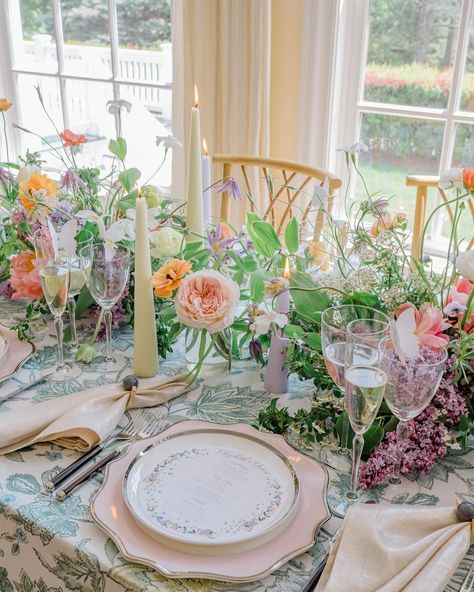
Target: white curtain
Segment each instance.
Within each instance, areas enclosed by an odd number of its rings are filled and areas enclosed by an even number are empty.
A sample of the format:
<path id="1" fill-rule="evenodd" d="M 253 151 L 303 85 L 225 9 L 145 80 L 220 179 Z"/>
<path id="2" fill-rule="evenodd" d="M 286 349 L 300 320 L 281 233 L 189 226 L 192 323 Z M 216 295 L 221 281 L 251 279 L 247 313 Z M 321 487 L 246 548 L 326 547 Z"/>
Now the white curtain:
<path id="1" fill-rule="evenodd" d="M 270 139 L 270 100 L 271 0 L 173 0 L 173 133 L 187 146 L 190 111 L 194 97 L 194 83 L 198 89 L 201 114 L 201 130 L 211 154 L 225 153 L 268 156 Z M 174 192 L 183 196 L 186 182 L 185 163 L 186 149 L 174 152 L 173 165 Z M 244 209 L 240 203 L 233 203 L 231 213 L 232 223 L 238 226 L 244 223 Z M 220 199 L 213 199 L 213 215 L 219 215 Z M 213 175 L 215 180 L 221 172 L 216 170 Z"/>

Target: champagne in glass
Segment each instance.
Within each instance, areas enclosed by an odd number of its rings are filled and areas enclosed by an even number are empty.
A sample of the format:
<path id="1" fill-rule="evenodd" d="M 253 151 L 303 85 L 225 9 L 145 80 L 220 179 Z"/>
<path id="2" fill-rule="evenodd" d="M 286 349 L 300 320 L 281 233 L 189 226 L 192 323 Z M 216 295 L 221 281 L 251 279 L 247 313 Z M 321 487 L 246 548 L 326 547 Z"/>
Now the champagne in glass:
<path id="1" fill-rule="evenodd" d="M 346 494 L 349 500 L 357 499 L 358 477 L 361 457 L 364 444 L 363 434 L 367 431 L 374 421 L 381 404 L 387 380 L 385 373 L 382 369 L 381 358 L 378 347 L 379 343 L 387 336 L 390 327 L 385 322 L 375 319 L 357 319 L 349 323 L 347 327 L 345 355 L 345 402 L 351 427 L 355 433 L 353 440 L 353 448 L 351 490 Z"/>
<path id="2" fill-rule="evenodd" d="M 385 314 L 375 309 L 361 305 L 352 305 L 348 304 L 331 307 L 323 311 L 321 318 L 321 337 L 323 356 L 327 370 L 333 381 L 344 394 L 345 382 L 345 353 L 347 328 L 350 321 L 359 320 L 362 324 L 364 319 L 377 321 L 383 326 L 389 327 L 389 319 Z M 343 423 L 340 445 L 337 449 L 337 454 L 332 454 L 328 463 L 332 467 L 338 469 L 345 469 L 348 463 L 343 460 L 348 457 L 349 426 L 347 421 Z M 364 344 L 359 344 L 355 352 L 355 360 L 360 364 L 372 365 L 370 357 L 374 355 L 373 348 L 364 348 Z M 359 329 L 364 330 L 368 325 L 358 325 Z"/>
<path id="3" fill-rule="evenodd" d="M 69 279 L 70 281 L 68 264 L 53 263 L 46 265 L 40 269 L 39 274 L 44 295 L 51 312 L 53 314 L 58 344 L 58 360 L 57 371 L 61 372 L 68 368 L 64 363 L 63 332 L 63 326 L 62 315 L 64 312 L 68 301 Z"/>

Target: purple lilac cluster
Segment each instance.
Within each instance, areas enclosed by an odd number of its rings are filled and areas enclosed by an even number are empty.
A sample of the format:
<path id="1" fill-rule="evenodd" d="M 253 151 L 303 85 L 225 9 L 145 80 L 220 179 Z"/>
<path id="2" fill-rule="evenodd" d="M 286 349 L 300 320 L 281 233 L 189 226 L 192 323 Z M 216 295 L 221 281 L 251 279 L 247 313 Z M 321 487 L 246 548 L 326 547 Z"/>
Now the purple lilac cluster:
<path id="1" fill-rule="evenodd" d="M 423 412 L 414 419 L 408 422 L 409 433 L 407 437 L 406 446 L 402 459 L 401 472 L 405 474 L 414 471 L 425 474 L 431 470 L 437 459 L 445 456 L 448 449 L 445 441 L 449 439 L 449 428 L 458 424 L 462 416 L 468 413 L 463 395 L 453 380 L 456 361 L 456 356 L 452 355 L 447 362 L 447 367 L 433 400 Z M 361 469 L 360 476 L 361 487 L 368 489 L 384 483 L 392 473 L 396 455 L 396 434 L 393 430 L 387 434 L 385 438 L 372 453 L 366 465 Z"/>
<path id="2" fill-rule="evenodd" d="M 113 306 L 111 310 L 112 316 L 112 330 L 118 329 L 118 328 L 125 323 L 127 314 L 124 306 L 124 302 L 129 292 L 129 284 L 127 283 L 123 293 L 118 302 Z M 98 339 L 105 339 L 105 325 L 103 322 L 98 334 Z M 100 307 L 96 307 L 95 316 L 98 317 L 100 313 Z"/>
<path id="3" fill-rule="evenodd" d="M 57 205 L 57 206 L 50 216 L 50 219 L 53 225 L 57 227 L 62 227 L 66 222 L 72 218 L 74 213 L 74 209 L 71 203 L 67 200 L 61 200 Z"/>

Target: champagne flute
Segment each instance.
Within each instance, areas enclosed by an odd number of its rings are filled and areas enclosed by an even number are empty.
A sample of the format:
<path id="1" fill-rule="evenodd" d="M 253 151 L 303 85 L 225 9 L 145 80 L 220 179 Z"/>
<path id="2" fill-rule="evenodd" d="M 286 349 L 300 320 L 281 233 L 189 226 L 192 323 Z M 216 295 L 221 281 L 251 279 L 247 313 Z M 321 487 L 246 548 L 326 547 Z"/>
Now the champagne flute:
<path id="1" fill-rule="evenodd" d="M 89 244 L 82 248 L 80 252 L 85 280 L 91 294 L 96 303 L 102 308 L 106 333 L 106 364 L 104 371 L 108 372 L 117 370 L 117 359 L 113 356 L 112 341 L 112 316 L 111 309 L 118 301 L 122 295 L 128 280 L 130 267 L 130 251 L 127 247 L 115 246 L 113 251 L 109 251 L 104 244 Z"/>
<path id="2" fill-rule="evenodd" d="M 389 327 L 389 318 L 382 312 L 366 306 L 348 304 L 331 307 L 323 311 L 321 318 L 321 338 L 323 355 L 328 373 L 344 395 L 345 380 L 345 352 L 347 328 L 351 321 L 359 319 L 371 319 L 379 321 Z M 327 464 L 337 469 L 346 468 L 349 454 L 348 446 L 349 432 L 349 425 L 347 421 L 343 423 L 340 445 Z"/>
<path id="3" fill-rule="evenodd" d="M 58 345 L 58 363 L 55 371 L 62 373 L 69 368 L 64 362 L 63 331 L 63 326 L 62 315 L 65 310 L 68 298 L 68 293 L 70 277 L 69 272 L 69 267 L 67 263 L 53 263 L 44 265 L 40 270 L 39 274 L 44 296 L 52 314 L 53 313 Z"/>
<path id="4" fill-rule="evenodd" d="M 351 500 L 357 499 L 358 479 L 360 462 L 364 444 L 363 434 L 367 431 L 374 421 L 382 401 L 387 379 L 385 372 L 382 370 L 381 357 L 378 346 L 380 341 L 388 335 L 389 326 L 386 322 L 376 319 L 358 319 L 350 322 L 347 327 L 345 351 L 345 402 L 350 423 L 354 433 L 353 444 L 351 488 L 346 497 Z"/>
<path id="5" fill-rule="evenodd" d="M 397 427 L 397 446 L 396 459 L 390 483 L 395 484 L 401 484 L 400 472 L 402 457 L 405 448 L 408 429 L 407 422 L 421 413 L 430 403 L 438 388 L 445 368 L 445 364 L 448 356 L 447 350 L 443 347 L 436 349 L 423 348 L 417 358 L 409 358 L 405 360 L 401 360 L 393 345 L 392 339 L 388 337 L 380 343 L 379 348 L 384 369 L 387 375 L 387 383 L 385 391 L 385 400 L 390 410 L 399 420 Z"/>

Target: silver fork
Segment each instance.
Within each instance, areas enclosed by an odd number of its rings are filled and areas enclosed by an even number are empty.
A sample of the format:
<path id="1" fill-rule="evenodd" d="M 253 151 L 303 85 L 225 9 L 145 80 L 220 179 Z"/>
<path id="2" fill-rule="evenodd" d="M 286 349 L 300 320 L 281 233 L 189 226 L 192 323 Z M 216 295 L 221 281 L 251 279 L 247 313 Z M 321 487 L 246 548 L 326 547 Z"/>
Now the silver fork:
<path id="1" fill-rule="evenodd" d="M 117 434 L 108 436 L 101 442 L 82 455 L 75 461 L 56 475 L 43 486 L 47 492 L 51 492 L 86 463 L 94 458 L 114 441 L 130 441 L 137 437 L 147 437 L 140 435 L 143 429 L 148 425 L 150 419 L 150 413 L 144 409 L 140 409 L 124 428 Z"/>
<path id="2" fill-rule="evenodd" d="M 463 581 L 461 588 L 459 592 L 472 592 L 474 587 L 474 563 L 473 563 L 470 568 L 464 580 Z"/>
<path id="3" fill-rule="evenodd" d="M 62 501 L 74 490 L 85 482 L 98 470 L 117 458 L 123 450 L 125 446 L 120 446 L 109 451 L 107 454 L 95 457 L 91 464 L 79 471 L 77 475 L 56 491 L 55 496 L 57 500 Z M 137 418 L 133 420 L 135 429 L 131 438 L 127 438 L 127 442 L 131 440 L 135 441 L 143 439 L 153 435 L 159 425 L 160 419 L 150 414 L 144 412 Z"/>

